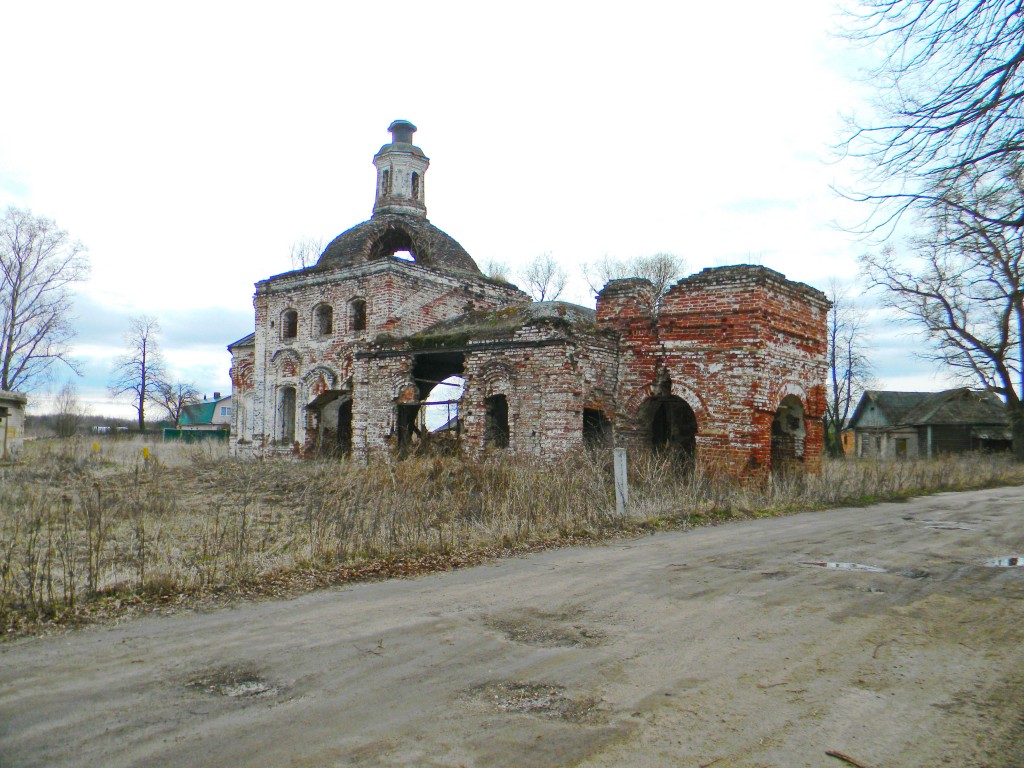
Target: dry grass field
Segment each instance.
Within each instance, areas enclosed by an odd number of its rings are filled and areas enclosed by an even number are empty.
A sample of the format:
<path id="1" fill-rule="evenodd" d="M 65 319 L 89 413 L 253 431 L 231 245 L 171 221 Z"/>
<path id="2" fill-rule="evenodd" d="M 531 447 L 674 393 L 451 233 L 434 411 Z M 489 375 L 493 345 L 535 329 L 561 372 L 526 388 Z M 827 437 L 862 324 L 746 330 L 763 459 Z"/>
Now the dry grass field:
<path id="1" fill-rule="evenodd" d="M 213 600 L 284 595 L 334 583 L 456 567 L 494 556 L 672 527 L 698 526 L 732 519 L 909 497 L 933 492 L 1024 483 L 1024 467 L 999 456 L 946 457 L 940 460 L 891 462 L 829 461 L 822 475 L 737 484 L 708 473 L 686 473 L 658 456 L 630 457 L 630 511 L 624 518 L 615 513 L 610 455 L 581 454 L 554 462 L 501 456 L 475 463 L 451 457 L 361 461 L 233 460 L 223 445 L 57 440 L 29 442 L 18 462 L 0 467 L 0 625 L 7 636 L 156 609 L 168 609 Z"/>

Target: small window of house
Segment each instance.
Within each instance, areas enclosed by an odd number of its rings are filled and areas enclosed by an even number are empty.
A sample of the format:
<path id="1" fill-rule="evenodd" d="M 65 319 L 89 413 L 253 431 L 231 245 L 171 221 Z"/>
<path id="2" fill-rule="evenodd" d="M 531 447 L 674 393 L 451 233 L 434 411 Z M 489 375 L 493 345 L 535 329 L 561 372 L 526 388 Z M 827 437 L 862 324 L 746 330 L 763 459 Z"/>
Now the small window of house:
<path id="1" fill-rule="evenodd" d="M 222 406 L 220 409 L 220 414 L 224 417 L 228 417 L 231 415 L 231 411 L 230 407 L 226 406 Z"/>
<path id="2" fill-rule="evenodd" d="M 326 336 L 331 334 L 333 330 L 333 308 L 329 305 L 323 304 L 316 308 L 314 316 L 314 327 L 316 335 L 321 336 Z"/>
<path id="3" fill-rule="evenodd" d="M 360 298 L 355 298 L 350 303 L 350 327 L 352 331 L 361 331 L 366 329 L 367 320 L 366 313 L 366 303 L 364 299 Z"/>
<path id="4" fill-rule="evenodd" d="M 296 311 L 289 309 L 284 312 L 282 316 L 281 329 L 282 338 L 287 339 L 296 338 L 297 334 L 298 316 Z"/>

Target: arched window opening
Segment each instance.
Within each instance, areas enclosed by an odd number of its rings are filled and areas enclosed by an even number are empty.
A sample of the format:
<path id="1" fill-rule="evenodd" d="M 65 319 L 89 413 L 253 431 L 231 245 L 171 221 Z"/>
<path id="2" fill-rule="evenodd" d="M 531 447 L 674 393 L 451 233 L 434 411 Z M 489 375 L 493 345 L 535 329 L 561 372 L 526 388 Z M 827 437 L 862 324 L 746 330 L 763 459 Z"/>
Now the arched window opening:
<path id="1" fill-rule="evenodd" d="M 385 197 L 390 194 L 391 184 L 391 172 L 389 168 L 382 171 L 381 182 L 381 196 Z"/>
<path id="2" fill-rule="evenodd" d="M 602 410 L 596 409 L 583 408 L 582 430 L 584 445 L 589 448 L 599 448 L 606 447 L 611 444 L 612 430 L 611 422 Z"/>
<path id="3" fill-rule="evenodd" d="M 374 241 L 370 248 L 369 259 L 373 260 L 392 256 L 406 260 L 417 261 L 417 252 L 411 234 L 400 227 L 394 226 L 387 229 Z"/>
<path id="4" fill-rule="evenodd" d="M 287 445 L 294 443 L 295 437 L 296 393 L 295 387 L 286 387 L 280 388 L 278 405 L 279 417 L 279 427 L 278 436 L 281 443 Z"/>
<path id="5" fill-rule="evenodd" d="M 298 314 L 296 310 L 290 309 L 283 312 L 281 323 L 281 335 L 283 339 L 291 339 L 296 338 L 297 334 L 298 320 Z"/>
<path id="6" fill-rule="evenodd" d="M 772 422 L 771 431 L 771 471 L 775 474 L 784 474 L 799 469 L 804 457 L 804 440 L 806 433 L 803 405 L 796 395 L 787 395 L 781 402 Z"/>
<path id="7" fill-rule="evenodd" d="M 350 329 L 353 331 L 361 331 L 366 330 L 367 324 L 367 318 L 366 301 L 361 298 L 355 298 L 349 303 Z"/>
<path id="8" fill-rule="evenodd" d="M 412 199 L 418 200 L 420 196 L 420 177 L 417 172 L 413 172 L 411 177 L 412 187 Z"/>
<path id="9" fill-rule="evenodd" d="M 484 446 L 503 450 L 509 446 L 510 438 L 510 433 L 508 403 L 505 395 L 501 394 L 485 398 Z"/>
<path id="10" fill-rule="evenodd" d="M 314 327 L 316 335 L 321 336 L 326 336 L 332 334 L 333 330 L 333 309 L 330 305 L 322 304 L 317 307 L 314 313 Z"/>

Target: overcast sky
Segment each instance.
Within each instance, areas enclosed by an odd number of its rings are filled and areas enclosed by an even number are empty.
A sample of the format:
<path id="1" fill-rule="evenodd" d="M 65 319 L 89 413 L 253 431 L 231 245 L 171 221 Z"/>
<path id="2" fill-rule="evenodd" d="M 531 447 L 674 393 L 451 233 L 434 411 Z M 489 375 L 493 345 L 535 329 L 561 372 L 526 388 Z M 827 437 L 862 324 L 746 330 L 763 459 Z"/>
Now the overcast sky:
<path id="1" fill-rule="evenodd" d="M 178 375 L 208 393 L 229 391 L 227 344 L 252 331 L 254 282 L 289 269 L 289 246 L 302 237 L 328 240 L 370 216 L 374 197 L 373 154 L 391 139 L 385 128 L 399 117 L 417 124 L 416 142 L 432 160 L 425 184 L 428 218 L 461 242 L 480 265 L 494 259 L 517 269 L 540 253 L 550 252 L 576 277 L 582 262 L 668 251 L 684 257 L 690 270 L 735 263 L 760 263 L 822 289 L 832 277 L 853 280 L 864 244 L 834 225 L 863 215 L 829 189 L 848 180 L 854 169 L 832 157 L 845 114 L 863 111 L 871 91 L 855 78 L 864 55 L 833 36 L 840 19 L 828 2 L 738 0 L 729 4 L 520 2 L 508 5 L 475 2 L 95 3 L 36 1 L 2 6 L 4 119 L 0 120 L 0 206 L 15 205 L 54 219 L 89 248 L 93 273 L 79 293 L 76 353 L 86 373 L 77 385 L 94 413 L 130 415 L 129 406 L 110 403 L 104 388 L 130 316 L 146 313 L 160 319 L 164 352 Z M 912 356 L 920 342 L 875 318 L 875 364 L 881 389 L 935 389 L 947 384 Z M 582 281 L 574 281 L 569 300 L 591 303 Z"/>

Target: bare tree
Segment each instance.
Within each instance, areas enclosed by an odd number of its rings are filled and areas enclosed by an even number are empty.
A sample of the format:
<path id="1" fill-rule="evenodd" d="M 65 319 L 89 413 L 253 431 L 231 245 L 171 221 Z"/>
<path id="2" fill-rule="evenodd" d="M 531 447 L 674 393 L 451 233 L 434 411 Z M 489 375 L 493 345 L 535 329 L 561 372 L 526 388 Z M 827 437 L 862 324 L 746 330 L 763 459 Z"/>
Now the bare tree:
<path id="1" fill-rule="evenodd" d="M 165 365 L 158 346 L 159 325 L 155 317 L 141 316 L 131 319 L 129 329 L 125 336 L 126 354 L 115 359 L 109 391 L 113 397 L 130 397 L 132 406 L 137 410 L 139 431 L 145 432 L 145 408 L 147 401 L 156 401 L 158 391 L 165 381 Z"/>
<path id="2" fill-rule="evenodd" d="M 508 283 L 510 280 L 511 269 L 507 263 L 492 258 L 483 264 L 483 272 L 490 279 Z"/>
<path id="3" fill-rule="evenodd" d="M 872 122 L 853 122 L 844 150 L 869 162 L 864 181 L 868 192 L 849 195 L 875 204 L 875 213 L 867 222 L 868 229 L 888 235 L 891 226 L 909 207 L 926 207 L 943 198 L 943 188 L 967 172 L 975 175 L 1002 174 L 1015 165 L 1019 167 L 1024 146 L 1024 88 L 1021 83 L 1024 61 L 1024 17 L 1019 0 L 861 0 L 847 32 L 849 37 L 886 53 L 881 63 L 868 77 L 879 88 Z M 1024 206 L 1020 199 L 1007 199 L 1004 206 L 967 211 L 974 217 L 984 222 L 1024 228 Z"/>
<path id="4" fill-rule="evenodd" d="M 58 437 L 64 438 L 73 436 L 77 433 L 83 422 L 86 412 L 79 399 L 77 389 L 74 383 L 69 380 L 63 386 L 57 395 L 55 401 L 55 410 L 54 427 Z"/>
<path id="5" fill-rule="evenodd" d="M 848 288 L 837 281 L 831 281 L 827 295 L 832 305 L 827 318 L 827 332 L 828 388 L 824 418 L 825 448 L 833 457 L 843 456 L 842 431 L 862 393 L 870 384 L 871 366 L 866 353 L 867 345 L 863 311 L 851 296 Z"/>
<path id="6" fill-rule="evenodd" d="M 584 279 L 595 295 L 611 280 L 636 277 L 646 279 L 651 282 L 655 289 L 656 301 L 660 300 L 673 284 L 681 278 L 686 266 L 684 259 L 672 253 L 661 252 L 648 256 L 640 256 L 627 259 L 620 259 L 606 255 L 594 262 L 581 264 L 581 269 Z"/>
<path id="7" fill-rule="evenodd" d="M 302 238 L 293 243 L 290 250 L 290 262 L 293 269 L 304 269 L 315 265 L 319 259 L 324 250 L 324 245 L 322 240 L 311 238 Z"/>
<path id="8" fill-rule="evenodd" d="M 924 231 L 908 243 L 908 255 L 900 259 L 894 246 L 863 258 L 863 265 L 873 285 L 884 288 L 887 304 L 924 331 L 933 344 L 932 358 L 954 369 L 963 379 L 976 382 L 1004 398 L 1011 424 L 1014 455 L 1024 460 L 1024 312 L 1024 228 L 993 223 L 991 212 L 1003 208 L 1008 198 L 1024 198 L 1024 179 L 1019 173 L 994 181 L 989 175 L 968 173 L 959 187 L 947 189 L 946 194 L 960 205 L 935 204 L 926 214 Z"/>
<path id="9" fill-rule="evenodd" d="M 160 382 L 155 386 L 153 401 L 165 410 L 169 419 L 173 422 L 175 430 L 179 427 L 185 409 L 189 406 L 200 402 L 201 396 L 195 386 L 190 383 L 178 382 L 174 383 L 166 382 Z"/>
<path id="10" fill-rule="evenodd" d="M 0 223 L 0 390 L 24 389 L 47 374 L 54 363 L 62 363 L 77 372 L 76 366 L 69 356 L 69 341 L 75 334 L 71 319 L 72 286 L 88 277 L 88 264 L 84 247 L 73 240 L 51 220 L 32 215 L 30 211 L 9 207 Z"/>
<path id="11" fill-rule="evenodd" d="M 563 293 L 568 281 L 568 275 L 548 251 L 537 256 L 521 271 L 520 276 L 526 285 L 527 290 L 536 301 L 554 301 Z"/>

